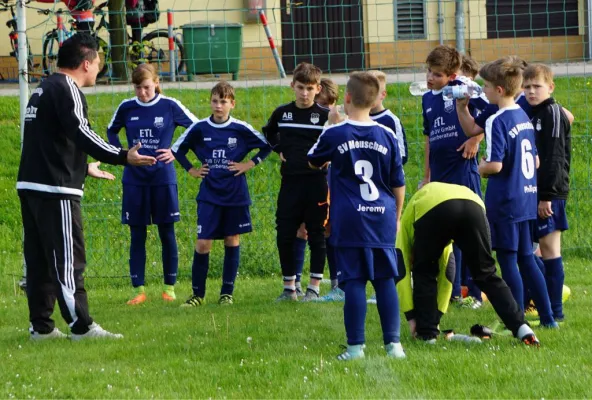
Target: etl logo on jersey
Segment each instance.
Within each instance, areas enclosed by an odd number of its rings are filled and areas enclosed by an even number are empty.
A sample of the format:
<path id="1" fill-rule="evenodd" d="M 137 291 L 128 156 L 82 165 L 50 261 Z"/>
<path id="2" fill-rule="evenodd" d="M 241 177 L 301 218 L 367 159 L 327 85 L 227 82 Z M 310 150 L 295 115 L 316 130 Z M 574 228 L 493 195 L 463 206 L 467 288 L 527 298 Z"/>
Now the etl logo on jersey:
<path id="1" fill-rule="evenodd" d="M 155 127 L 159 129 L 163 127 L 164 125 L 164 117 L 155 117 L 154 124 Z"/>
<path id="2" fill-rule="evenodd" d="M 310 119 L 311 123 L 315 124 L 319 123 L 320 119 L 320 115 L 317 113 L 312 113 Z"/>
<path id="3" fill-rule="evenodd" d="M 284 112 L 282 118 L 282 120 L 287 121 L 292 121 L 293 119 L 293 117 L 291 112 Z"/>
<path id="4" fill-rule="evenodd" d="M 232 137 L 228 139 L 228 147 L 231 151 L 232 150 L 236 149 L 237 145 L 237 138 L 232 138 Z"/>

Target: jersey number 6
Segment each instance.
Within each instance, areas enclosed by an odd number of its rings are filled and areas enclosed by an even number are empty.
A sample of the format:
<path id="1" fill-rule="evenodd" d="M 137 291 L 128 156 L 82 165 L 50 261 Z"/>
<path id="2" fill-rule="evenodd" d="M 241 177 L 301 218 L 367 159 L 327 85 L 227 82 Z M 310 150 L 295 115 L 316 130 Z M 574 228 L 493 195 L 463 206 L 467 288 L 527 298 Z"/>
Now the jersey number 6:
<path id="1" fill-rule="evenodd" d="M 365 160 L 358 160 L 354 165 L 354 170 L 355 174 L 361 178 L 365 183 L 360 185 L 360 190 L 362 199 L 366 201 L 376 201 L 379 197 L 379 192 L 375 184 L 371 179 L 373 172 L 373 166 L 369 161 Z"/>
<path id="2" fill-rule="evenodd" d="M 532 145 L 528 139 L 523 139 L 521 142 L 522 163 L 521 164 L 523 174 L 526 179 L 533 179 L 535 172 L 535 162 L 534 157 L 532 153 Z"/>

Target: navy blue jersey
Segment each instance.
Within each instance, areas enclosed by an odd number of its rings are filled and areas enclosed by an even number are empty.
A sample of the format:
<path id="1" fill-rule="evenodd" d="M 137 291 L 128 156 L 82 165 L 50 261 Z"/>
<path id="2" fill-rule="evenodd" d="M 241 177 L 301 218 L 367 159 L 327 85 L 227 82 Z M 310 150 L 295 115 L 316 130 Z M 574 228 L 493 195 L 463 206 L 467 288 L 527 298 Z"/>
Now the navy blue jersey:
<path id="1" fill-rule="evenodd" d="M 478 168 L 477 157 L 470 159 L 463 158 L 462 151 L 456 151 L 468 138 L 461 127 L 456 110 L 456 100 L 444 100 L 441 90 L 433 90 L 424 94 L 422 98 L 422 105 L 424 129 L 423 134 L 429 136 L 429 151 L 430 181 L 457 184 L 472 188 L 474 191 L 478 185 Z M 473 111 L 476 99 L 470 99 L 469 108 Z"/>
<path id="2" fill-rule="evenodd" d="M 331 188 L 330 193 L 331 239 L 333 246 L 348 247 L 393 248 L 395 244 L 396 226 L 396 203 L 392 188 L 404 186 L 405 182 L 398 142 L 393 131 L 375 122 L 366 123 L 348 120 L 326 127 L 316 144 L 309 150 L 308 159 L 311 164 L 318 167 L 329 161 L 331 162 L 330 174 Z"/>
<path id="3" fill-rule="evenodd" d="M 482 128 L 485 129 L 486 122 L 488 118 L 495 114 L 499 109 L 498 105 L 493 104 L 489 104 L 482 112 L 476 116 L 472 114 L 475 119 L 475 123 Z M 528 102 L 523 92 L 520 92 L 518 96 L 515 98 L 515 102 L 523 109 L 530 118 L 532 118 L 532 108 Z"/>
<path id="4" fill-rule="evenodd" d="M 487 146 L 486 161 L 491 162 L 499 162 L 503 163 L 501 172 L 490 176 L 485 197 L 485 202 L 488 219 L 492 222 L 519 222 L 537 218 L 537 188 L 535 136 L 533 126 L 525 112 L 516 103 L 513 106 L 501 109 L 487 120 L 485 131 Z"/>
<path id="5" fill-rule="evenodd" d="M 137 97 L 122 101 L 115 112 L 107 129 L 108 141 L 115 146 L 122 147 L 118 136 L 120 129 L 125 128 L 128 146 L 132 147 L 139 142 L 143 145 L 138 153 L 155 157 L 159 155 L 156 150 L 170 148 L 175 130 L 177 126 L 188 127 L 198 120 L 185 106 L 175 99 L 158 94 L 148 103 L 142 103 Z M 154 186 L 176 184 L 176 176 L 173 163 L 166 164 L 157 160 L 157 163 L 151 166 L 137 166 L 125 165 L 122 183 L 138 186 Z"/>
<path id="6" fill-rule="evenodd" d="M 246 175 L 234 176 L 235 172 L 228 169 L 230 161 L 241 162 L 250 151 L 257 149 L 261 149 L 251 160 L 256 164 L 262 162 L 271 152 L 271 147 L 264 136 L 247 123 L 231 117 L 224 124 L 216 124 L 211 117 L 193 124 L 186 130 L 172 147 L 173 153 L 178 161 L 188 172 L 193 166 L 186 156 L 189 150 L 193 151 L 201 163 L 209 166 L 209 174 L 202 180 L 196 200 L 223 206 L 242 206 L 251 204 L 247 183 Z"/>
<path id="7" fill-rule="evenodd" d="M 375 121 L 391 129 L 395 133 L 399 147 L 399 151 L 401 156 L 403 165 L 405 165 L 408 159 L 408 148 L 406 136 L 405 131 L 403 127 L 399 118 L 393 113 L 388 109 L 384 110 L 374 114 L 370 114 L 370 117 Z"/>

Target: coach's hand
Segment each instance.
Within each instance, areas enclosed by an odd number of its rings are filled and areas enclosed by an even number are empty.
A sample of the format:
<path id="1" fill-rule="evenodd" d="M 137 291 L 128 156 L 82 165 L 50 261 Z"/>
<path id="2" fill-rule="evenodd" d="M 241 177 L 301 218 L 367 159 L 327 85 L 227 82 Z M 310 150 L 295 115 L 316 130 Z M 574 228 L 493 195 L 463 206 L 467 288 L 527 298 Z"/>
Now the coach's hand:
<path id="1" fill-rule="evenodd" d="M 155 158 L 159 161 L 163 163 L 168 164 L 174 161 L 176 159 L 175 158 L 171 150 L 172 149 L 157 149 L 156 152 L 160 154 Z"/>
<path id="2" fill-rule="evenodd" d="M 538 206 L 538 214 L 540 218 L 545 219 L 550 217 L 554 214 L 553 213 L 551 205 L 551 201 L 539 201 Z"/>
<path id="3" fill-rule="evenodd" d="M 89 163 L 88 166 L 87 172 L 88 176 L 99 179 L 114 180 L 115 176 L 108 172 L 100 170 L 99 167 L 101 163 L 102 162 L 96 161 L 98 162 Z"/>
<path id="4" fill-rule="evenodd" d="M 140 142 L 139 142 L 129 150 L 127 156 L 127 160 L 128 164 L 136 166 L 147 166 L 154 165 L 157 161 L 155 157 L 149 156 L 145 156 L 138 153 L 138 150 L 142 147 Z"/>
<path id="5" fill-rule="evenodd" d="M 209 167 L 207 164 L 203 164 L 199 169 L 197 169 L 193 167 L 188 171 L 190 175 L 196 178 L 203 178 L 208 175 L 209 171 Z"/>
<path id="6" fill-rule="evenodd" d="M 243 174 L 255 166 L 255 163 L 251 160 L 247 161 L 249 162 L 243 163 L 239 163 L 231 161 L 229 163 L 229 170 L 235 172 L 234 176 L 238 176 Z"/>

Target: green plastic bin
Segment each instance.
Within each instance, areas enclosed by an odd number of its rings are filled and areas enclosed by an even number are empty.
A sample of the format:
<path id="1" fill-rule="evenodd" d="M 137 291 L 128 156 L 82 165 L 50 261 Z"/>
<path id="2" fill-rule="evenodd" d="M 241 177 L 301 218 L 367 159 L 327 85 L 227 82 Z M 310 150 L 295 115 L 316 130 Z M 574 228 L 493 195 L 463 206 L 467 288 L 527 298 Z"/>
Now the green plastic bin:
<path id="1" fill-rule="evenodd" d="M 196 23 L 192 24 L 182 25 L 184 46 L 185 52 L 187 73 L 190 81 L 195 74 L 211 74 L 232 73 L 233 80 L 237 80 L 239 71 L 242 48 L 242 24 L 238 23 Z"/>

